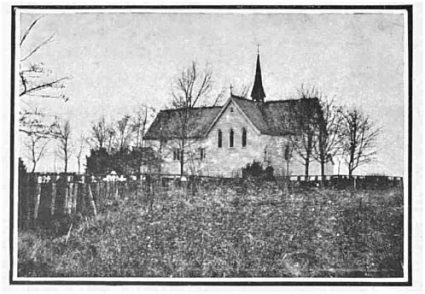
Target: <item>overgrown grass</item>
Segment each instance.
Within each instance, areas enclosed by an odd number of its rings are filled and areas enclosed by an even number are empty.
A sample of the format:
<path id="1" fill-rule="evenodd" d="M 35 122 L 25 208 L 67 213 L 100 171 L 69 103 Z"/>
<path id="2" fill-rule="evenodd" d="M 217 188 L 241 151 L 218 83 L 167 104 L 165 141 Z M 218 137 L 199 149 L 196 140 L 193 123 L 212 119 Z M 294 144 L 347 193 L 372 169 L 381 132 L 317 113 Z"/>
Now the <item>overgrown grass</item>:
<path id="1" fill-rule="evenodd" d="M 225 185 L 217 187 L 203 187 L 193 195 L 179 189 L 157 193 L 151 209 L 147 197 L 130 197 L 111 204 L 105 211 L 96 217 L 73 225 L 70 235 L 50 236 L 44 230 L 19 233 L 18 256 L 18 276 L 46 276 L 77 277 L 81 276 L 136 277 L 327 277 L 382 276 L 389 277 L 402 276 L 403 236 L 403 221 L 402 192 L 398 190 L 374 191 L 344 191 L 321 189 L 310 189 L 286 195 L 273 184 L 254 185 L 248 183 L 237 186 Z"/>

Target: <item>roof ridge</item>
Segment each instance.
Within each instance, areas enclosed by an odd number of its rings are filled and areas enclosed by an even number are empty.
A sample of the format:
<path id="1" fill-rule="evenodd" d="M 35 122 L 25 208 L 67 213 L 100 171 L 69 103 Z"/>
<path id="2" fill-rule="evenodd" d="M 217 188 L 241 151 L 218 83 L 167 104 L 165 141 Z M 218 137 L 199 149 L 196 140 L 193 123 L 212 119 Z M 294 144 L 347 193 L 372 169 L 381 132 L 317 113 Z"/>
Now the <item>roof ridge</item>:
<path id="1" fill-rule="evenodd" d="M 267 104 L 274 103 L 283 102 L 287 102 L 296 101 L 300 99 L 295 98 L 294 99 L 290 99 L 274 100 L 269 100 L 263 103 Z"/>
<path id="2" fill-rule="evenodd" d="M 278 100 L 269 100 L 263 103 L 266 104 L 272 103 L 285 102 L 292 102 L 304 100 L 318 100 L 318 98 L 317 97 L 314 97 L 310 98 L 294 98 Z"/>
<path id="3" fill-rule="evenodd" d="M 311 97 L 313 98 L 292 98 L 288 99 L 272 100 L 268 100 L 263 102 L 263 104 L 277 103 L 282 102 L 291 102 L 303 100 L 303 99 L 308 100 L 317 100 L 320 98 L 316 97 Z M 244 97 L 238 96 L 233 94 L 232 93 L 231 98 L 234 98 L 250 102 L 256 105 L 257 105 L 254 100 Z"/>
<path id="4" fill-rule="evenodd" d="M 235 98 L 248 101 L 253 103 L 256 102 L 251 99 L 246 98 L 241 96 L 238 96 L 233 94 L 232 93 L 231 98 Z"/>
<path id="5" fill-rule="evenodd" d="M 198 107 L 188 108 L 191 109 L 195 110 L 202 109 L 210 109 L 217 108 L 221 108 L 224 106 L 202 106 Z M 181 108 L 173 108 L 161 109 L 160 112 L 169 112 L 181 110 L 187 109 L 183 107 Z"/>

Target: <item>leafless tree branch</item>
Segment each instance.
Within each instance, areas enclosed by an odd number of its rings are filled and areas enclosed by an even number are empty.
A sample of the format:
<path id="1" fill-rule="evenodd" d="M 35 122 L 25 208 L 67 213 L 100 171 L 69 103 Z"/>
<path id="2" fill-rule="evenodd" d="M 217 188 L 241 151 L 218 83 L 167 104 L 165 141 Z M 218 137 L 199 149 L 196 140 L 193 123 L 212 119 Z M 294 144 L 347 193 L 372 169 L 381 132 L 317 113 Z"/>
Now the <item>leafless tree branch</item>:
<path id="1" fill-rule="evenodd" d="M 34 54 L 41 48 L 53 40 L 54 34 L 51 35 L 51 36 L 39 44 L 35 47 L 23 58 L 21 58 L 21 62 L 25 61 L 31 57 Z"/>
<path id="2" fill-rule="evenodd" d="M 298 91 L 300 98 L 291 110 L 292 114 L 291 122 L 295 130 L 294 134 L 289 136 L 289 141 L 293 148 L 294 152 L 298 154 L 301 162 L 305 168 L 305 175 L 309 176 L 309 167 L 310 163 L 313 158 L 313 152 L 315 144 L 316 144 L 318 128 L 320 124 L 320 106 L 317 99 L 319 92 L 314 87 L 310 88 L 307 88 L 302 85 Z"/>
<path id="3" fill-rule="evenodd" d="M 40 18 L 35 19 L 25 31 L 22 37 L 21 38 L 20 42 L 20 46 L 22 46 L 25 40 L 30 33 L 33 28 L 42 17 L 38 17 Z"/>
<path id="4" fill-rule="evenodd" d="M 21 96 L 46 88 L 50 88 L 64 80 L 66 80 L 70 78 L 68 77 L 64 77 L 59 79 L 58 79 L 51 82 L 43 83 L 31 88 L 27 89 L 26 82 L 23 82 L 24 87 L 24 91 L 23 91 L 18 95 Z M 62 95 L 61 97 L 63 97 Z M 21 77 L 22 79 L 22 76 Z"/>
<path id="5" fill-rule="evenodd" d="M 180 167 L 181 175 L 183 175 L 185 161 L 190 160 L 191 148 L 192 141 L 189 137 L 190 130 L 194 126 L 190 126 L 191 122 L 197 121 L 194 117 L 194 112 L 191 110 L 199 105 L 201 101 L 206 99 L 207 95 L 211 91 L 213 83 L 212 78 L 212 71 L 208 69 L 199 72 L 195 62 L 192 62 L 190 66 L 179 75 L 173 83 L 171 95 L 172 95 L 172 106 L 178 109 L 179 133 Z M 214 104 L 218 102 L 220 98 L 220 93 L 216 98 Z"/>
<path id="6" fill-rule="evenodd" d="M 345 160 L 348 166 L 349 174 L 351 176 L 354 170 L 361 165 L 369 162 L 373 160 L 376 154 L 376 141 L 382 129 L 376 127 L 370 119 L 369 117 L 361 113 L 358 109 L 354 108 L 355 109 L 341 109 L 340 112 L 343 118 L 342 123 L 341 132 L 343 155 L 345 156 Z"/>
<path id="7" fill-rule="evenodd" d="M 57 127 L 55 131 L 55 137 L 58 141 L 58 155 L 63 159 L 64 163 L 64 173 L 67 173 L 68 169 L 68 163 L 72 152 L 71 139 L 71 128 L 69 120 L 65 120 L 58 123 Z"/>

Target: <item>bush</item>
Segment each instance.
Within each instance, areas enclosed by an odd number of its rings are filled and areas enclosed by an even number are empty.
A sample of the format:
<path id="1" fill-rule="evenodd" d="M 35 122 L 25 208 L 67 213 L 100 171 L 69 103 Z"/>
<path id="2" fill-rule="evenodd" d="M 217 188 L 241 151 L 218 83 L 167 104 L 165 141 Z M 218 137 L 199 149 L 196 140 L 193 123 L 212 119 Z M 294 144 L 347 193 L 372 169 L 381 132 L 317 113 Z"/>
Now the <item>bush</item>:
<path id="1" fill-rule="evenodd" d="M 256 161 L 251 162 L 253 163 L 248 163 L 242 170 L 242 177 L 245 178 L 252 178 L 262 180 L 269 180 L 269 181 L 274 179 L 273 174 L 273 167 L 269 166 L 264 169 L 261 163 Z"/>

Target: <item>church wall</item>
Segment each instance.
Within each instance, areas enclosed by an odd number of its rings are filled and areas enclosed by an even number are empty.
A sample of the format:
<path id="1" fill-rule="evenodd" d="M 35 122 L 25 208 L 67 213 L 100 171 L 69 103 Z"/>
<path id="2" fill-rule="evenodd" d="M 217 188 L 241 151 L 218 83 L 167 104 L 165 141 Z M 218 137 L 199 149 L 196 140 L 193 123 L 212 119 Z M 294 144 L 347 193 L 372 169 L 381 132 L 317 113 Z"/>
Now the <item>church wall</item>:
<path id="1" fill-rule="evenodd" d="M 205 139 L 195 140 L 190 140 L 190 147 L 186 148 L 185 172 L 189 174 L 230 177 L 241 175 L 241 169 L 254 160 L 262 162 L 264 158 L 265 136 L 260 134 L 243 114 L 239 109 L 237 105 L 231 102 L 209 133 Z M 157 150 L 161 149 L 161 153 L 163 160 L 161 167 L 161 173 L 180 174 L 180 165 L 179 161 L 173 159 L 172 148 L 178 148 L 179 144 L 179 140 L 171 140 L 164 144 L 160 148 L 158 141 L 149 140 L 145 143 Z M 242 148 L 242 128 L 246 128 L 247 132 L 247 145 Z M 229 146 L 229 137 L 230 129 L 234 130 L 234 143 L 233 148 Z M 218 148 L 218 132 L 219 128 L 222 132 L 222 147 Z M 205 159 L 199 161 L 200 153 L 199 148 L 204 148 L 205 152 Z"/>
<path id="2" fill-rule="evenodd" d="M 265 144 L 263 137 L 243 114 L 235 103 L 231 102 L 220 118 L 211 130 L 206 140 L 208 164 L 208 173 L 228 177 L 237 175 L 241 176 L 241 169 L 254 160 L 263 162 L 263 152 Z M 247 131 L 247 143 L 245 147 L 242 146 L 242 130 L 244 127 Z M 230 129 L 234 130 L 234 147 L 229 147 L 229 137 Z M 222 146 L 220 149 L 218 146 L 218 130 L 221 130 L 223 135 Z"/>
<path id="3" fill-rule="evenodd" d="M 292 153 L 292 157 L 289 161 L 288 165 L 286 161 L 284 155 L 285 146 L 288 144 L 288 140 L 284 137 L 268 136 L 267 151 L 268 156 L 267 161 L 274 169 L 274 175 L 305 175 L 305 167 L 302 158 L 293 151 Z M 312 158 L 309 165 L 309 175 L 321 175 L 321 170 L 320 163 Z M 325 175 L 333 175 L 333 167 L 332 163 L 328 163 L 325 167 Z"/>
<path id="4" fill-rule="evenodd" d="M 272 136 L 260 134 L 257 130 L 243 114 L 235 103 L 231 102 L 222 115 L 213 127 L 206 138 L 202 139 L 189 141 L 185 150 L 185 173 L 209 176 L 214 176 L 233 177 L 241 175 L 241 169 L 255 160 L 261 162 L 265 168 L 269 165 L 273 167 L 275 175 L 287 175 L 286 166 L 286 162 L 284 159 L 284 150 L 287 143 L 287 139 L 283 137 Z M 161 173 L 166 174 L 180 174 L 180 162 L 173 159 L 173 149 L 178 148 L 180 144 L 179 140 L 170 140 L 161 146 L 158 141 L 146 141 L 147 145 L 152 147 L 156 150 L 161 150 L 161 156 L 163 160 L 161 167 Z M 289 167 L 289 175 L 304 175 L 304 165 L 295 157 L 290 160 Z M 311 161 L 309 175 L 320 175 L 320 164 L 316 161 Z M 242 148 L 242 128 L 246 128 L 247 132 L 247 145 Z M 234 132 L 234 147 L 229 147 L 229 134 L 231 128 Z M 219 128 L 222 132 L 222 147 L 218 148 L 218 132 Z M 326 169 L 326 174 L 332 174 L 333 170 L 333 166 L 329 163 Z M 200 152 L 199 148 L 204 148 L 205 152 L 205 158 L 200 161 Z"/>

